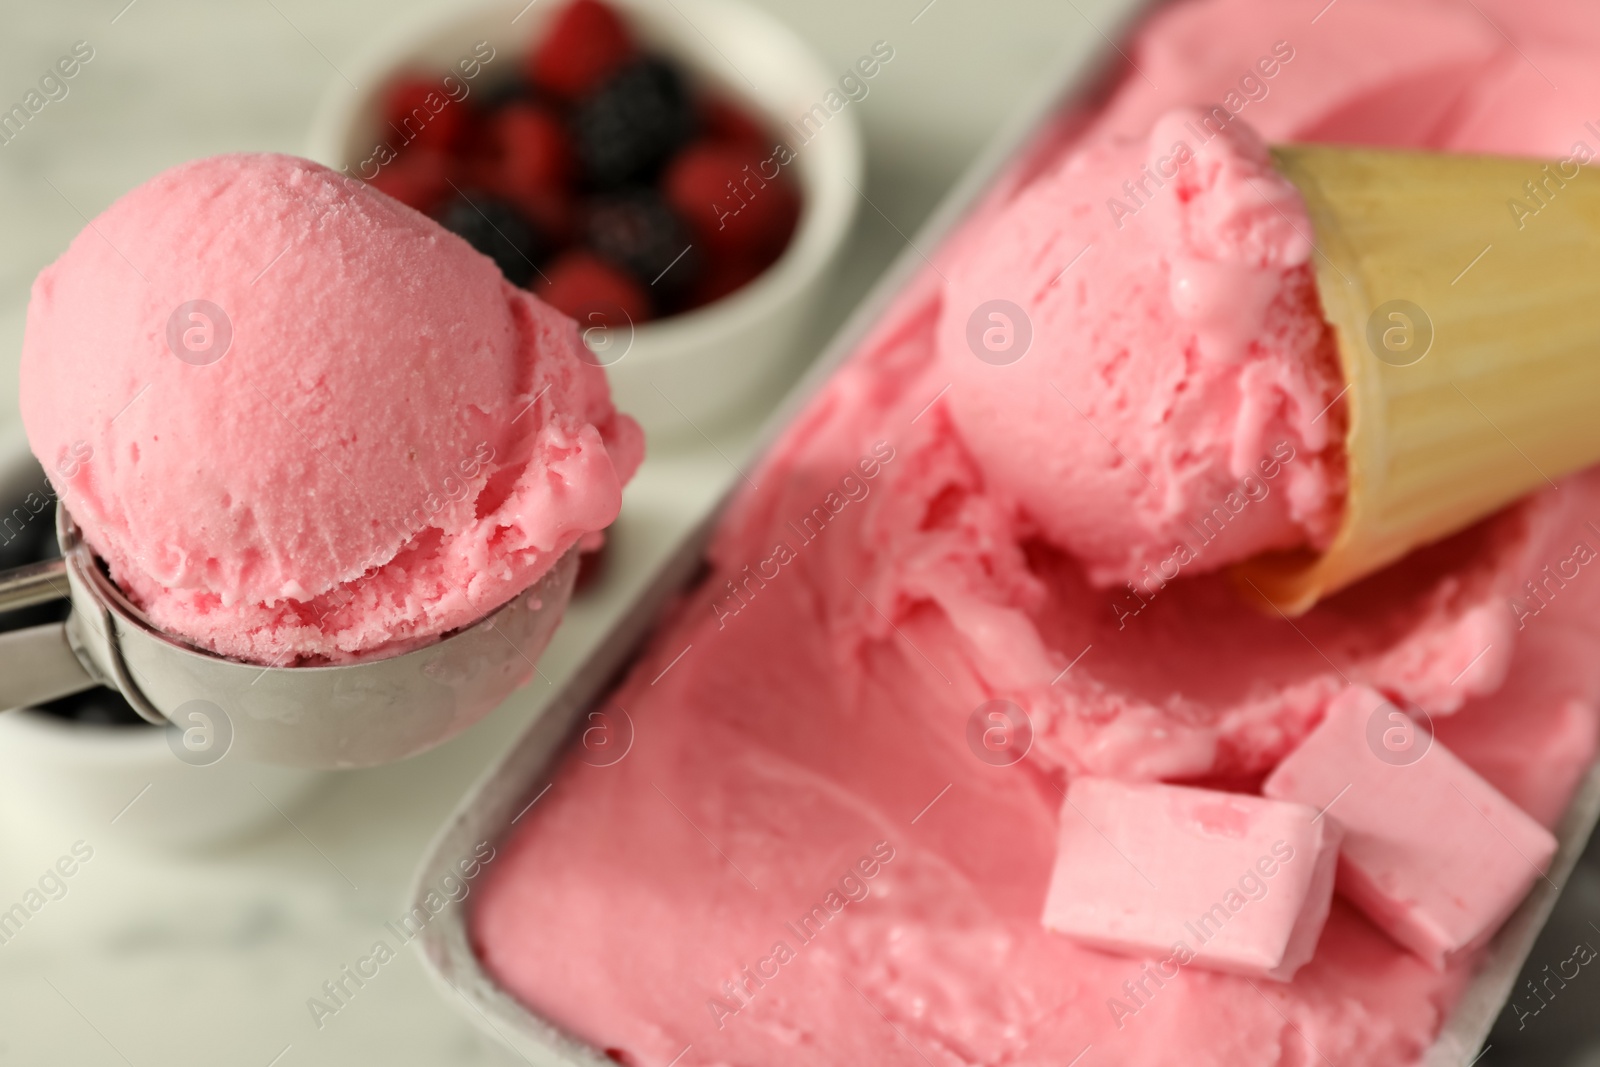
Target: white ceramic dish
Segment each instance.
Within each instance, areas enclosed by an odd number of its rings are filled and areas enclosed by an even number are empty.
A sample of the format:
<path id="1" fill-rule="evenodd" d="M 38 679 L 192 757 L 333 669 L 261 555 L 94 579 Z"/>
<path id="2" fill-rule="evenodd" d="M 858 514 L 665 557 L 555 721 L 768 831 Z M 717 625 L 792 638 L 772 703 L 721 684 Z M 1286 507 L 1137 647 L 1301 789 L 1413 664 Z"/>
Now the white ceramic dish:
<path id="1" fill-rule="evenodd" d="M 782 258 L 755 281 L 720 301 L 675 317 L 642 325 L 609 341 L 603 356 L 618 407 L 639 419 L 651 436 L 697 436 L 695 427 L 712 425 L 761 395 L 793 368 L 802 327 L 848 234 L 858 206 L 862 172 L 861 134 L 848 106 L 830 118 L 788 167 L 800 186 L 804 206 L 797 230 Z M 350 80 L 334 79 L 317 113 L 307 151 L 313 159 L 353 174 L 386 136 L 377 111 L 384 87 L 399 73 L 449 72 L 483 40 L 495 54 L 468 87 L 471 93 L 504 81 L 560 4 L 551 0 L 476 0 L 397 27 L 374 41 L 357 59 L 340 65 Z M 743 103 L 776 131 L 820 102 L 843 73 L 830 71 L 793 32 L 764 12 L 740 0 L 611 0 L 644 44 L 681 62 L 697 83 Z"/>
<path id="2" fill-rule="evenodd" d="M 24 817 L 31 825 L 58 825 L 66 829 L 110 825 L 118 837 L 162 849 L 187 850 L 242 840 L 284 821 L 284 813 L 293 814 L 326 778 L 329 773 L 253 763 L 233 755 L 207 766 L 184 764 L 169 746 L 168 735 L 175 727 L 85 725 L 27 709 L 0 714 L 0 804 L 11 817 Z"/>
<path id="3" fill-rule="evenodd" d="M 233 753 L 205 765 L 183 762 L 169 744 L 174 727 L 92 725 L 72 722 L 31 709 L 0 712 L 0 810 L 37 826 L 57 824 L 65 828 L 114 824 L 118 836 L 163 848 L 202 847 L 245 837 L 281 819 L 309 796 L 326 777 L 326 773 L 250 762 Z M 0 498 L 6 512 L 43 477 L 18 433 L 0 441 Z"/>

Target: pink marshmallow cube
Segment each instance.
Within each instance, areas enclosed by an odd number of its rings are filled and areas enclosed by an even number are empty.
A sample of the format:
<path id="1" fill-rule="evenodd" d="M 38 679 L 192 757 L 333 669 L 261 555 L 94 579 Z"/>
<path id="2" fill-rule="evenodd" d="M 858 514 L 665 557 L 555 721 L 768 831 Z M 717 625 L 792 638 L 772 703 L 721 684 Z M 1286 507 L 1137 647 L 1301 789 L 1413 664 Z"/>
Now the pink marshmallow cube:
<path id="1" fill-rule="evenodd" d="M 1380 694 L 1364 687 L 1352 687 L 1333 701 L 1323 722 L 1271 773 L 1262 790 L 1269 796 L 1316 806 L 1345 830 L 1336 886 L 1338 890 L 1393 939 L 1439 969 L 1454 955 L 1488 940 L 1547 869 L 1558 845 L 1553 836 Z"/>
<path id="2" fill-rule="evenodd" d="M 1062 809 L 1058 850 L 1043 915 L 1043 925 L 1083 943 L 1109 951 L 1246 975 L 1287 982 L 1312 956 L 1331 903 L 1339 828 L 1305 805 L 1233 793 L 1158 784 L 1135 784 L 1085 777 L 1073 781 Z"/>

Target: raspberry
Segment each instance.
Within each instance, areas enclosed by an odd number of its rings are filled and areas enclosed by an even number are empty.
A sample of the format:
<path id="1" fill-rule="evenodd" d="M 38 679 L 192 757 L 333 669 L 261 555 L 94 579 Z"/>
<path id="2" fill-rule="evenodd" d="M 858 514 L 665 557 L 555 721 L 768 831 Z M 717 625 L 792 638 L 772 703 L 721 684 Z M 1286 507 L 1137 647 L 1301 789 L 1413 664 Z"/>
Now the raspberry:
<path id="1" fill-rule="evenodd" d="M 488 115 L 501 108 L 515 103 L 530 102 L 536 98 L 536 92 L 532 85 L 520 77 L 515 77 L 510 80 L 504 81 L 480 88 L 470 100 L 480 114 Z"/>
<path id="2" fill-rule="evenodd" d="M 564 189 L 570 178 L 574 163 L 567 132 L 558 118 L 547 109 L 531 102 L 517 102 L 506 105 L 491 115 L 487 123 L 487 147 L 492 166 L 500 171 L 504 187 L 557 194 Z"/>
<path id="3" fill-rule="evenodd" d="M 591 208 L 586 226 L 588 243 L 601 257 L 622 268 L 657 294 L 657 302 L 670 302 L 673 295 L 691 283 L 698 267 L 698 257 L 686 252 L 692 244 L 687 228 L 656 191 L 641 188 L 607 196 L 596 201 Z"/>
<path id="4" fill-rule="evenodd" d="M 663 163 L 693 135 L 697 119 L 688 89 L 677 69 L 662 60 L 647 57 L 626 66 L 575 108 L 573 123 L 577 151 L 588 178 L 599 187 L 612 187 L 653 177 Z"/>
<path id="5" fill-rule="evenodd" d="M 442 154 L 419 147 L 413 147 L 382 167 L 368 182 L 374 188 L 425 214 L 433 214 L 449 192 L 450 160 Z"/>
<path id="6" fill-rule="evenodd" d="M 575 249 L 562 254 L 545 272 L 550 284 L 537 284 L 533 290 L 544 301 L 578 321 L 580 328 L 595 326 L 617 327 L 647 321 L 651 316 L 650 301 L 644 288 L 624 271 L 585 250 Z"/>
<path id="7" fill-rule="evenodd" d="M 573 239 L 579 221 L 573 199 L 566 191 L 514 190 L 504 198 L 511 203 L 543 233 L 551 250 L 563 247 Z"/>
<path id="8" fill-rule="evenodd" d="M 535 273 L 539 262 L 547 252 L 546 242 L 535 226 L 511 204 L 480 192 L 461 194 L 448 203 L 440 215 L 441 224 L 464 239 L 477 250 L 493 259 L 508 280 L 517 286 L 526 286 Z"/>
<path id="9" fill-rule="evenodd" d="M 774 141 L 769 134 L 744 111 L 734 104 L 719 98 L 713 98 L 704 102 L 702 109 L 702 125 L 708 139 L 737 144 L 748 144 L 753 147 L 769 149 Z"/>
<path id="10" fill-rule="evenodd" d="M 593 90 L 631 58 L 634 49 L 630 34 L 618 15 L 608 6 L 595 0 L 576 0 L 556 15 L 545 36 L 529 55 L 529 72 L 534 83 L 559 96 L 575 98 Z"/>
<path id="11" fill-rule="evenodd" d="M 767 153 L 746 145 L 700 143 L 685 150 L 675 159 L 665 174 L 662 187 L 669 203 L 692 226 L 697 238 L 713 255 L 772 262 L 788 243 L 799 215 L 799 199 L 790 180 Z"/>
<path id="12" fill-rule="evenodd" d="M 385 96 L 383 111 L 385 121 L 398 136 L 397 142 L 447 153 L 460 142 L 468 124 L 468 115 L 464 106 L 447 95 L 441 81 L 421 78 L 411 78 L 398 81 L 389 87 Z"/>

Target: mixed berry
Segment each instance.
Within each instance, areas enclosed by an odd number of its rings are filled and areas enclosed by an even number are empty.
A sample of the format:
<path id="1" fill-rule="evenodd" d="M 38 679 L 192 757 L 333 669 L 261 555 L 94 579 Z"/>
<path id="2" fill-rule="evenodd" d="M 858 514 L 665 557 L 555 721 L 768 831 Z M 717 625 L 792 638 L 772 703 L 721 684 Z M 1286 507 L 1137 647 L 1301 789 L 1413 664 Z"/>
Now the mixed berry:
<path id="1" fill-rule="evenodd" d="M 795 231 L 801 201 L 791 176 L 771 164 L 775 139 L 733 103 L 697 91 L 674 60 L 643 50 L 615 11 L 599 0 L 572 0 L 528 53 L 516 78 L 431 111 L 421 103 L 438 86 L 426 78 L 407 78 L 388 88 L 384 118 L 410 140 L 370 181 L 377 188 L 438 220 L 494 260 L 509 280 L 587 324 L 638 323 L 699 307 L 743 287 L 778 259 Z"/>

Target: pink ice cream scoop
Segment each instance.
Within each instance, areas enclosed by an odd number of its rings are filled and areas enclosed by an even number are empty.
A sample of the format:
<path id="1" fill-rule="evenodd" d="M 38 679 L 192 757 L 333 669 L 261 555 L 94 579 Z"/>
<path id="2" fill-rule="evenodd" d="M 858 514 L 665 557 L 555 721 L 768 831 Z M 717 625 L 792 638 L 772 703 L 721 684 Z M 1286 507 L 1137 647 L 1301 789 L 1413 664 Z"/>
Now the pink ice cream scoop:
<path id="1" fill-rule="evenodd" d="M 320 166 L 292 157 L 261 154 L 206 158 L 165 172 L 115 202 L 34 283 L 22 355 L 21 409 L 30 443 L 70 512 L 120 588 L 162 629 L 224 656 L 267 664 L 334 663 L 414 647 L 484 616 L 539 579 L 569 548 L 596 536 L 619 512 L 621 488 L 643 458 L 638 425 L 613 409 L 603 372 L 585 357 L 574 323 L 502 278 L 492 262 L 424 216 Z"/>
<path id="2" fill-rule="evenodd" d="M 1170 581 L 1179 574 L 1209 571 L 1268 550 L 1324 546 L 1337 527 L 1343 495 L 1341 377 L 1335 344 L 1321 313 L 1312 268 L 1312 227 L 1298 191 L 1274 169 L 1264 143 L 1243 123 L 1222 125 L 1199 109 L 1183 109 L 1161 118 L 1147 137 L 1109 137 L 1074 154 L 1013 201 L 950 271 L 939 330 L 940 357 L 952 382 L 947 405 L 988 481 L 1053 544 L 1076 555 L 1096 585 Z"/>

